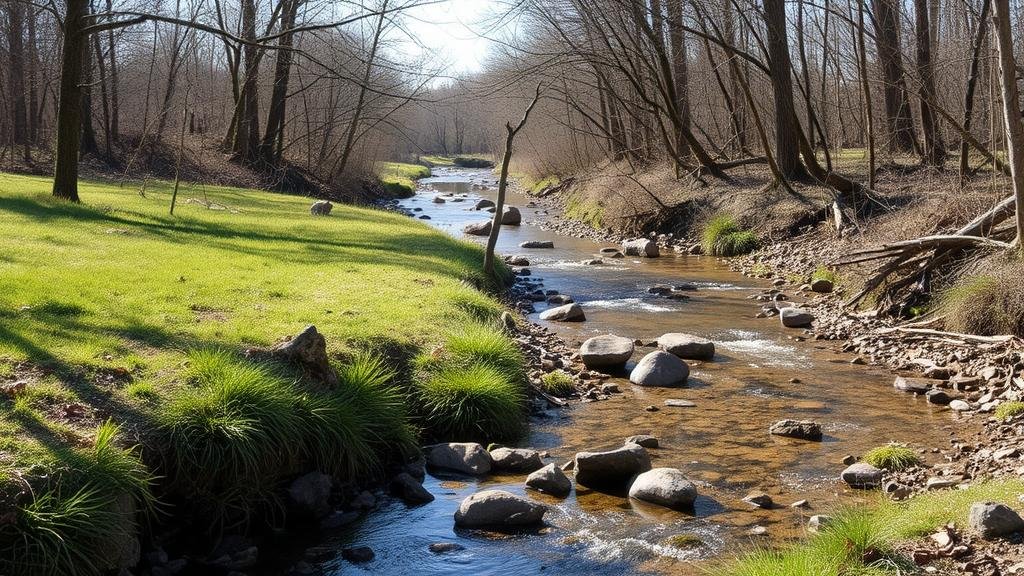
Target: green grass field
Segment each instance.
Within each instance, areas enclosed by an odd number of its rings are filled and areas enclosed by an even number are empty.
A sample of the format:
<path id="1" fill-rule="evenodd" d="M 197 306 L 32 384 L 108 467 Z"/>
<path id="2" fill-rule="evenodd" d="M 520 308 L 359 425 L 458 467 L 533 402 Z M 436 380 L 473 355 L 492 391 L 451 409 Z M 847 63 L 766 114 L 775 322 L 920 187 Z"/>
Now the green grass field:
<path id="1" fill-rule="evenodd" d="M 169 215 L 170 190 L 167 183 L 149 182 L 143 197 L 136 186 L 82 182 L 82 205 L 52 200 L 49 179 L 0 174 L 0 336 L 0 509 L 14 511 L 18 522 L 0 529 L 0 574 L 40 573 L 79 553 L 101 565 L 106 549 L 90 544 L 92 538 L 116 540 L 135 531 L 134 518 L 111 517 L 118 534 L 88 531 L 78 521 L 97 510 L 109 511 L 118 496 L 138 487 L 137 506 L 146 507 L 152 493 L 188 502 L 216 502 L 231 509 L 216 510 L 210 523 L 249 522 L 261 503 L 291 474 L 334 462 L 348 481 L 365 470 L 379 470 L 383 453 L 415 448 L 416 356 L 477 326 L 484 351 L 511 342 L 490 324 L 503 310 L 485 291 L 509 281 L 506 267 L 497 281 L 482 276 L 482 250 L 399 214 L 336 204 L 330 216 L 311 217 L 307 198 L 240 189 L 203 186 L 181 189 L 174 216 Z M 267 346 L 311 324 L 327 337 L 329 357 L 341 374 L 340 388 L 326 392 L 296 380 L 296 374 L 247 363 L 240 354 L 246 348 Z M 227 477 L 214 488 L 193 482 L 214 448 Z M 265 486 L 253 487 L 253 464 Z M 250 492 L 221 493 L 245 485 Z"/>
<path id="2" fill-rule="evenodd" d="M 431 169 L 424 165 L 393 162 L 378 162 L 375 167 L 376 174 L 387 192 L 396 197 L 408 197 L 414 194 L 416 187 L 416 180 L 431 176 Z"/>

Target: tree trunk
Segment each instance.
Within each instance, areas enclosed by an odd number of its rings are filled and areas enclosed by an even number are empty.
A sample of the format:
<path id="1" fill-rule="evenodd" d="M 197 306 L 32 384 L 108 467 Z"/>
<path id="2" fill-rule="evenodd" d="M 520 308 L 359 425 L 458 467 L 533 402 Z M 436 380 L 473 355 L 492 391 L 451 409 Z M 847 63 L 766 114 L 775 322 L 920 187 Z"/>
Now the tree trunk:
<path id="1" fill-rule="evenodd" d="M 874 189 L 876 172 L 875 139 L 872 98 L 868 76 L 867 54 L 865 36 L 864 0 L 856 0 L 858 5 L 856 38 L 858 54 L 860 83 L 864 100 L 863 113 L 865 117 L 866 131 L 866 142 L 868 161 L 868 189 Z"/>
<path id="2" fill-rule="evenodd" d="M 916 147 L 912 117 L 903 77 L 903 70 L 899 36 L 899 12 L 895 0 L 872 0 L 873 18 L 876 48 L 882 69 L 884 87 L 883 97 L 890 137 L 889 150 L 896 152 L 913 152 Z"/>
<path id="3" fill-rule="evenodd" d="M 81 129 L 80 155 L 98 154 L 98 146 L 93 121 L 92 98 L 93 68 L 88 36 L 83 33 L 82 42 L 82 48 L 85 52 L 83 58 L 82 85 L 80 89 Z"/>
<path id="4" fill-rule="evenodd" d="M 259 143 L 258 85 L 259 49 L 252 43 L 246 43 L 242 50 L 244 62 L 244 79 L 241 90 L 239 108 L 234 137 L 234 158 L 246 164 L 256 163 Z M 242 37 L 253 43 L 256 38 L 256 11 L 255 0 L 242 0 Z"/>
<path id="5" fill-rule="evenodd" d="M 668 23 L 672 62 L 672 74 L 674 79 L 676 100 L 675 105 L 681 130 L 677 131 L 677 152 L 680 157 L 690 156 L 691 150 L 683 131 L 690 131 L 690 108 L 688 92 L 689 80 L 686 41 L 683 25 L 683 13 L 682 0 L 666 0 Z"/>
<path id="6" fill-rule="evenodd" d="M 1016 214 L 1017 246 L 1018 250 L 1024 250 L 1024 184 L 1024 127 L 1022 123 L 1017 82 L 1017 68 L 1014 51 L 1009 0 L 993 0 L 993 25 L 998 48 L 1000 80 L 1003 104 L 1003 113 L 1007 137 L 1008 152 L 1014 195 L 1016 199 Z"/>
<path id="7" fill-rule="evenodd" d="M 27 110 L 25 92 L 25 55 L 23 38 L 24 28 L 24 16 L 25 6 L 18 0 L 8 0 L 8 41 L 9 59 L 8 82 L 11 99 L 11 114 L 12 144 L 24 146 L 24 156 L 26 161 L 30 159 L 29 135 L 27 125 Z"/>
<path id="8" fill-rule="evenodd" d="M 290 70 L 292 59 L 293 34 L 289 32 L 282 35 L 279 41 L 280 50 L 277 51 L 273 89 L 270 102 L 265 132 L 260 145 L 260 154 L 262 161 L 269 165 L 276 165 L 279 161 L 277 143 L 284 129 Z M 301 0 L 282 0 L 287 3 L 282 11 L 281 31 L 285 32 L 293 28 Z"/>
<path id="9" fill-rule="evenodd" d="M 974 94 L 976 87 L 981 53 L 985 40 L 988 23 L 988 14 L 992 0 L 982 0 L 981 12 L 978 18 L 976 31 L 973 43 L 972 55 L 964 99 L 964 118 L 963 127 L 965 131 L 970 131 L 972 121 L 974 102 Z M 969 167 L 969 144 L 966 138 L 961 138 L 959 165 L 959 174 L 962 185 L 968 175 Z"/>
<path id="10" fill-rule="evenodd" d="M 920 110 L 924 143 L 924 151 L 923 158 L 925 163 L 934 166 L 942 166 L 945 156 L 945 148 L 941 132 L 941 126 L 932 109 L 936 94 L 934 80 L 934 75 L 931 55 L 932 43 L 930 35 L 931 23 L 928 13 L 929 0 L 915 0 L 916 44 L 917 64 L 920 83 Z"/>
<path id="11" fill-rule="evenodd" d="M 64 24 L 63 48 L 61 54 L 61 66 L 60 89 L 58 98 L 55 163 L 54 170 L 53 196 L 75 202 L 79 201 L 77 186 L 78 172 L 79 141 L 81 128 L 82 96 L 81 83 L 83 67 L 83 56 L 87 48 L 86 36 L 83 32 L 88 8 L 88 0 L 67 0 Z"/>
<path id="12" fill-rule="evenodd" d="M 107 36 L 109 56 L 109 79 L 110 101 L 110 140 L 115 143 L 119 140 L 119 74 L 115 41 L 115 31 L 112 29 L 107 31 Z M 107 11 L 112 13 L 113 9 L 112 0 L 106 0 Z"/>
<path id="13" fill-rule="evenodd" d="M 384 24 L 388 4 L 388 0 L 384 0 L 377 22 L 369 51 L 357 101 L 345 140 L 341 158 L 338 163 L 335 173 L 340 175 L 344 173 L 353 147 L 355 137 L 365 104 L 366 95 L 371 79 L 378 47 Z M 458 137 L 456 137 L 456 148 L 459 148 Z M 457 124 L 454 130 L 458 130 Z"/>
<path id="14" fill-rule="evenodd" d="M 775 112 L 775 152 L 774 157 L 780 173 L 788 180 L 803 177 L 805 172 L 799 158 L 799 151 L 795 133 L 800 128 L 794 125 L 796 118 L 793 96 L 790 59 L 786 26 L 785 7 L 784 0 L 764 0 L 764 16 L 767 32 L 767 38 Z"/>
<path id="15" fill-rule="evenodd" d="M 28 133 L 29 141 L 33 144 L 38 143 L 41 112 L 38 99 L 38 70 L 39 66 L 37 37 L 36 30 L 36 16 L 34 10 L 29 9 L 27 20 L 28 43 L 27 50 L 28 63 L 27 70 L 28 94 Z"/>

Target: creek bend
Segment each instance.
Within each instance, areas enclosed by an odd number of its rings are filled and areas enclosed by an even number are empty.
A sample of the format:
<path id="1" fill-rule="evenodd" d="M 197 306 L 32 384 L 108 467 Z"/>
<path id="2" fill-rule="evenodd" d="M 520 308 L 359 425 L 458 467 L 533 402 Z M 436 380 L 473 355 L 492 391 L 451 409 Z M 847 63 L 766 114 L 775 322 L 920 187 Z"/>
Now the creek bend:
<path id="1" fill-rule="evenodd" d="M 948 411 L 892 389 L 892 375 L 883 369 L 851 364 L 849 355 L 838 354 L 830 343 L 795 340 L 803 331 L 782 328 L 777 318 L 754 319 L 759 306 L 747 297 L 767 287 L 767 283 L 738 275 L 714 258 L 668 254 L 656 259 L 605 259 L 603 265 L 584 266 L 605 244 L 559 235 L 537 225 L 550 218 L 541 208 L 528 208 L 529 197 L 510 191 L 506 203 L 523 211 L 523 225 L 502 227 L 497 248 L 500 254 L 524 254 L 535 279 L 541 277 L 545 287 L 574 297 L 588 317 L 583 323 L 544 323 L 537 317 L 547 306 L 540 302 L 529 320 L 548 326 L 573 346 L 594 335 L 610 333 L 647 341 L 669 332 L 685 332 L 714 340 L 718 352 L 713 362 L 692 363 L 689 384 L 683 388 L 640 388 L 621 377 L 613 378 L 623 392 L 603 401 L 575 404 L 532 422 L 530 433 L 518 445 L 550 452 L 548 462 L 565 463 L 578 451 L 614 449 L 633 434 L 650 434 L 660 439 L 660 448 L 650 450 L 652 466 L 681 468 L 697 485 L 700 493 L 692 513 L 678 512 L 619 496 L 581 489 L 563 500 L 530 491 L 528 496 L 551 506 L 540 533 L 501 536 L 453 528 L 453 515 L 462 499 L 481 489 L 498 488 L 523 495 L 525 475 L 458 478 L 428 474 L 424 485 L 437 499 L 414 508 L 390 500 L 338 538 L 337 545 L 370 545 L 377 559 L 362 569 L 376 573 L 399 574 L 593 574 L 651 573 L 700 574 L 708 559 L 801 536 L 808 516 L 873 501 L 878 493 L 852 491 L 838 481 L 842 458 L 891 441 L 906 442 L 916 448 L 944 444 L 953 425 Z M 401 203 L 439 228 L 461 237 L 464 225 L 490 218 L 490 213 L 471 209 L 477 199 L 496 197 L 495 175 L 485 170 L 441 168 L 419 183 L 417 195 Z M 768 436 L 768 425 L 783 418 L 810 419 L 823 424 L 823 442 L 808 442 Z M 676 301 L 646 293 L 651 285 L 685 283 L 697 285 L 689 301 Z M 778 508 L 761 510 L 740 500 L 754 489 L 771 494 Z M 704 544 L 693 548 L 675 548 L 664 541 L 678 534 L 696 535 Z M 517 246 L 527 240 L 553 240 L 555 249 L 529 250 Z M 439 554 L 428 551 L 429 544 L 454 542 L 464 549 Z M 697 407 L 676 408 L 663 405 L 667 398 L 693 401 Z M 347 573 L 361 568 L 341 561 L 327 573 Z M 807 499 L 810 509 L 790 508 L 792 502 Z M 755 526 L 767 529 L 764 535 L 751 535 Z M 658 412 L 644 411 L 649 404 L 660 407 Z M 633 363 L 645 353 L 638 347 Z M 431 201 L 440 194 L 446 203 Z"/>

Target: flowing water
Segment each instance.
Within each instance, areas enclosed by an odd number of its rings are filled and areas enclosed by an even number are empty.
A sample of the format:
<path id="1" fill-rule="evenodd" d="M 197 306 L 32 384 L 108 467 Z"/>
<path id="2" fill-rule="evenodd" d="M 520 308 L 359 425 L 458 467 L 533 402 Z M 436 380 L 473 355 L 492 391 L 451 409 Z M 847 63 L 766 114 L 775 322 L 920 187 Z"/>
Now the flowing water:
<path id="1" fill-rule="evenodd" d="M 507 203 L 522 209 L 523 226 L 502 226 L 497 251 L 528 256 L 534 277 L 542 277 L 546 287 L 572 296 L 586 311 L 587 322 L 548 325 L 573 344 L 604 332 L 648 340 L 667 332 L 688 332 L 716 341 L 716 360 L 695 365 L 687 387 L 671 389 L 640 388 L 615 378 L 623 392 L 603 401 L 575 405 L 537 423 L 521 445 L 549 451 L 552 461 L 563 464 L 578 451 L 617 448 L 628 435 L 646 433 L 660 438 L 661 448 L 650 450 L 653 466 L 682 468 L 697 484 L 700 494 L 692 514 L 674 511 L 616 496 L 581 489 L 562 501 L 530 491 L 529 497 L 550 504 L 546 528 L 534 533 L 506 536 L 453 529 L 453 514 L 463 498 L 483 488 L 499 488 L 525 495 L 523 475 L 482 479 L 426 477 L 425 487 L 437 497 L 433 503 L 413 508 L 390 501 L 337 539 L 339 545 L 369 545 L 376 553 L 375 561 L 358 567 L 339 560 L 334 574 L 364 571 L 385 574 L 609 574 L 642 573 L 701 574 L 715 557 L 800 536 L 809 515 L 870 501 L 874 496 L 850 491 L 837 481 L 842 458 L 893 440 L 934 447 L 948 437 L 951 421 L 949 411 L 892 391 L 892 376 L 884 370 L 852 364 L 828 344 L 794 339 L 801 332 L 781 328 L 777 319 L 754 319 L 759 306 L 747 297 L 767 286 L 734 273 L 713 258 L 669 254 L 656 259 L 605 259 L 605 265 L 589 266 L 579 263 L 594 256 L 603 245 L 546 231 L 535 224 L 553 216 L 527 206 L 528 198 L 512 193 Z M 417 196 L 402 202 L 407 209 L 420 208 L 434 226 L 460 237 L 464 224 L 489 219 L 490 213 L 471 210 L 478 197 L 495 199 L 494 176 L 487 170 L 441 169 L 420 183 Z M 823 424 L 823 442 L 805 442 L 768 436 L 768 425 L 783 418 L 813 419 Z M 647 287 L 657 283 L 677 284 L 691 282 L 699 288 L 688 301 L 674 301 L 647 294 Z M 754 509 L 740 499 L 753 489 L 768 492 L 779 506 L 772 510 Z M 667 538 L 681 534 L 697 535 L 704 545 L 682 549 L 665 544 Z M 526 240 L 552 240 L 554 250 L 523 250 L 517 244 Z M 465 549 L 442 554 L 428 552 L 429 543 L 456 542 Z M 692 400 L 696 408 L 674 408 L 663 405 L 667 398 Z M 792 501 L 808 499 L 810 509 L 790 508 Z M 768 529 L 765 535 L 750 534 L 756 526 Z M 431 202 L 439 194 L 448 200 L 443 205 Z M 644 411 L 649 404 L 661 408 L 656 412 Z"/>

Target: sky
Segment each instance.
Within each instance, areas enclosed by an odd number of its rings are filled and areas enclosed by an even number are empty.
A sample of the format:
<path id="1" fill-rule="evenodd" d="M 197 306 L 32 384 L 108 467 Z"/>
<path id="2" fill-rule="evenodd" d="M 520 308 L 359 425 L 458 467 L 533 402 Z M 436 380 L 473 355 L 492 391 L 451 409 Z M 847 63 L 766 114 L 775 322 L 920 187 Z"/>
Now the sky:
<path id="1" fill-rule="evenodd" d="M 408 31 L 416 36 L 423 47 L 408 46 L 404 49 L 412 53 L 420 53 L 424 50 L 436 57 L 438 63 L 442 61 L 450 63 L 447 75 L 457 75 L 475 72 L 482 69 L 491 42 L 477 32 L 487 29 L 487 18 L 498 10 L 500 3 L 496 0 L 447 0 L 441 3 L 416 7 L 406 13 L 405 21 Z"/>

